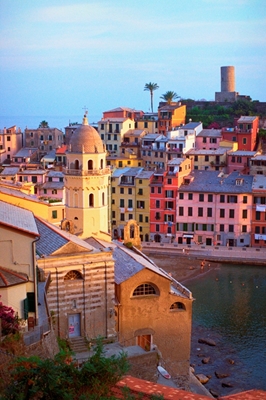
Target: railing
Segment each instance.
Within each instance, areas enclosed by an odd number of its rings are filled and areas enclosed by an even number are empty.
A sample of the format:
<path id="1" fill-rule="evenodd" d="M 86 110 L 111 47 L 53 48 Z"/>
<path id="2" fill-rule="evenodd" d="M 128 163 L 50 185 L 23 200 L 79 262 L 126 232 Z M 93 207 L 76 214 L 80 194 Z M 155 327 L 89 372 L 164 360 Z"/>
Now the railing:
<path id="1" fill-rule="evenodd" d="M 63 173 L 67 175 L 81 176 L 100 175 L 105 175 L 110 174 L 110 168 L 97 169 L 87 170 L 71 169 L 67 168 L 63 168 Z"/>

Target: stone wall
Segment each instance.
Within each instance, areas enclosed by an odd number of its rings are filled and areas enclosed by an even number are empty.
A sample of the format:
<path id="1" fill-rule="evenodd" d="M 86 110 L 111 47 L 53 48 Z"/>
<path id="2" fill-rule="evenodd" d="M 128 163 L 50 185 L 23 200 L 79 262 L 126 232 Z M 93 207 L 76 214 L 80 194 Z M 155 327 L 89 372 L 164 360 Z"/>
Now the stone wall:
<path id="1" fill-rule="evenodd" d="M 128 357 L 128 360 L 130 365 L 130 369 L 128 373 L 129 374 L 134 377 L 142 379 L 151 381 L 152 382 L 157 382 L 158 373 L 157 369 L 158 361 L 158 353 L 155 351 L 151 351 L 153 352 L 148 352 L 144 354 L 139 354 L 135 356 L 132 356 Z"/>

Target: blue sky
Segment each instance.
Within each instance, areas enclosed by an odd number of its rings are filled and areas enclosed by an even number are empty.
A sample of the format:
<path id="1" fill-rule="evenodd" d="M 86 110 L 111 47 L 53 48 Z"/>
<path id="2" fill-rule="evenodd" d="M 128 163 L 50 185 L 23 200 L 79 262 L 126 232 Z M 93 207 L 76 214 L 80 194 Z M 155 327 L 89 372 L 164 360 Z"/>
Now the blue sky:
<path id="1" fill-rule="evenodd" d="M 265 0 L 107 0 L 84 1 L 56 0 L 0 0 L 0 81 L 1 93 L 0 116 L 25 115 L 82 115 L 84 104 L 89 108 L 89 114 L 101 116 L 103 111 L 120 106 L 125 106 L 149 112 L 150 102 L 149 93 L 142 90 L 146 82 L 156 82 L 160 87 L 154 94 L 154 106 L 156 110 L 161 94 L 171 89 L 183 98 L 214 100 L 214 92 L 220 91 L 220 66 L 235 66 L 236 90 L 241 94 L 250 95 L 253 100 L 266 101 L 266 11 Z"/>

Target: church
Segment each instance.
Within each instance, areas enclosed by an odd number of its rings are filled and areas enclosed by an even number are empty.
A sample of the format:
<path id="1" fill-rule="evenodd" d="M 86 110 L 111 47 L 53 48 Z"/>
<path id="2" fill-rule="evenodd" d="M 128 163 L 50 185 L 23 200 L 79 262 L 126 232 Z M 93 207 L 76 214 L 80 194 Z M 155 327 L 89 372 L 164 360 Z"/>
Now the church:
<path id="1" fill-rule="evenodd" d="M 110 230 L 110 193 L 111 171 L 106 165 L 106 153 L 104 145 L 97 131 L 89 123 L 85 114 L 83 122 L 72 134 L 66 157 L 66 166 L 64 173 L 66 195 L 65 214 L 59 228 L 39 217 L 34 216 L 38 238 L 35 242 L 36 261 L 40 275 L 46 283 L 44 296 L 47 310 L 47 316 L 51 319 L 55 332 L 59 337 L 72 340 L 80 337 L 86 338 L 89 342 L 100 336 L 110 342 L 118 342 L 122 347 L 138 346 L 146 352 L 159 350 L 165 365 L 170 369 L 172 376 L 187 376 L 189 372 L 190 348 L 193 297 L 190 291 L 162 269 L 157 266 L 134 245 L 139 244 L 138 227 L 135 221 L 130 221 L 132 249 L 120 242 L 111 241 Z"/>

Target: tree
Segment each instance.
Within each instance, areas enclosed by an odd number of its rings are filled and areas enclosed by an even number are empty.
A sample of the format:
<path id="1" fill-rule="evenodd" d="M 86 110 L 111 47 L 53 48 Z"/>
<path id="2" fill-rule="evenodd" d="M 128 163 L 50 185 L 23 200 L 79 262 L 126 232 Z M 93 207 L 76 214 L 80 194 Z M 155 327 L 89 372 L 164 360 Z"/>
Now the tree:
<path id="1" fill-rule="evenodd" d="M 14 309 L 11 307 L 5 306 L 1 301 L 0 304 L 0 316 L 2 328 L 2 334 L 5 335 L 12 333 L 16 333 L 18 330 L 18 323 Z"/>
<path id="2" fill-rule="evenodd" d="M 47 121 L 44 120 L 40 122 L 39 127 L 40 128 L 49 128 L 49 125 Z"/>
<path id="3" fill-rule="evenodd" d="M 151 102 L 151 110 L 153 113 L 153 94 L 154 90 L 156 90 L 160 87 L 156 84 L 158 83 L 154 83 L 150 82 L 151 83 L 146 83 L 144 89 L 144 91 L 148 91 L 150 92 Z"/>
<path id="4" fill-rule="evenodd" d="M 166 104 L 170 104 L 175 100 L 180 99 L 180 96 L 176 94 L 177 93 L 172 91 L 168 91 L 160 97 L 162 99 L 168 103 Z"/>

